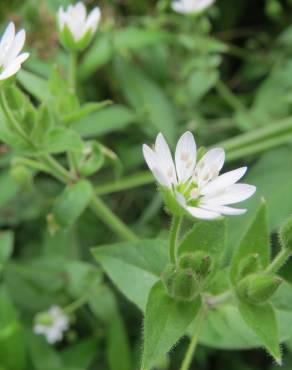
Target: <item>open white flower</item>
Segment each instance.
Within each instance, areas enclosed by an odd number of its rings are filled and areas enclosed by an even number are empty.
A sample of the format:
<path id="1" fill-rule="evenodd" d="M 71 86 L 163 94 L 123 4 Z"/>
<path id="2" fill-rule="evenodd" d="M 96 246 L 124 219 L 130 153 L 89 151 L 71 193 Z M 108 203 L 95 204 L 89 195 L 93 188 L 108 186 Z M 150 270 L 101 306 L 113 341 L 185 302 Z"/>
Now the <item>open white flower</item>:
<path id="1" fill-rule="evenodd" d="M 236 182 L 245 174 L 247 167 L 244 167 L 219 175 L 225 160 L 225 154 L 223 149 L 219 148 L 215 148 L 208 151 L 197 163 L 196 156 L 196 146 L 194 138 L 191 132 L 185 132 L 178 141 L 175 153 L 175 163 L 173 160 L 169 147 L 161 133 L 157 135 L 154 150 L 144 143 L 143 150 L 144 157 L 149 167 L 159 184 L 170 191 L 179 204 L 190 214 L 194 217 L 202 219 L 215 219 L 223 215 L 238 215 L 243 213 L 247 210 L 229 207 L 229 205 L 246 200 L 253 195 L 256 190 L 255 186 Z"/>
<path id="2" fill-rule="evenodd" d="M 35 318 L 34 331 L 36 334 L 40 334 L 45 336 L 48 343 L 53 344 L 63 339 L 63 334 L 69 327 L 69 316 L 65 315 L 62 309 L 58 306 L 54 305 L 48 311 L 37 314 Z"/>
<path id="3" fill-rule="evenodd" d="M 216 1 L 214 0 L 173 0 L 171 5 L 173 10 L 179 13 L 186 14 L 191 13 L 189 14 L 195 13 L 199 13 L 201 12 L 210 6 Z"/>
<path id="4" fill-rule="evenodd" d="M 85 40 L 87 44 L 93 35 L 96 31 L 100 20 L 101 15 L 100 8 L 96 7 L 87 15 L 86 6 L 81 1 L 74 5 L 70 5 L 65 11 L 63 7 L 59 7 L 58 16 L 58 22 L 59 28 L 61 32 L 68 30 L 74 42 L 77 43 L 81 42 Z"/>
<path id="5" fill-rule="evenodd" d="M 0 81 L 6 80 L 17 73 L 21 67 L 21 64 L 29 57 L 29 53 L 25 52 L 20 54 L 25 42 L 25 32 L 23 29 L 15 34 L 15 26 L 12 21 L 7 27 L 1 39 L 0 44 Z"/>

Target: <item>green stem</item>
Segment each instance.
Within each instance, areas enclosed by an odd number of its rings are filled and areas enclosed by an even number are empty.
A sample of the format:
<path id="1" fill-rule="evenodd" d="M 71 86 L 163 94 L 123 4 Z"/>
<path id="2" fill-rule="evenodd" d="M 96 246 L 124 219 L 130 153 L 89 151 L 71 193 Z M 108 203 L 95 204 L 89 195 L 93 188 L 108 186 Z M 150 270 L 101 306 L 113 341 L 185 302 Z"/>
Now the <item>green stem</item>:
<path id="1" fill-rule="evenodd" d="M 265 272 L 268 274 L 270 274 L 277 273 L 286 262 L 287 260 L 291 255 L 292 254 L 290 250 L 285 248 L 286 249 L 282 249 L 278 254 L 267 268 Z"/>
<path id="2" fill-rule="evenodd" d="M 76 92 L 76 81 L 77 73 L 76 75 L 77 67 L 77 53 L 73 52 L 71 52 L 69 56 L 69 68 L 68 79 L 69 87 L 71 92 L 74 93 Z"/>
<path id="3" fill-rule="evenodd" d="M 202 306 L 196 317 L 195 322 L 195 327 L 193 335 L 189 346 L 185 356 L 181 368 L 180 366 L 180 370 L 189 370 L 197 345 L 199 337 L 202 327 L 207 311 L 206 307 Z"/>
<path id="4" fill-rule="evenodd" d="M 237 111 L 243 111 L 247 113 L 247 109 L 246 108 L 241 102 L 225 84 L 220 80 L 217 81 L 216 86 L 217 91 L 222 98 L 229 104 L 231 108 Z"/>
<path id="5" fill-rule="evenodd" d="M 172 222 L 170 230 L 169 239 L 169 253 L 170 261 L 175 264 L 177 261 L 177 243 L 179 236 L 180 226 L 182 221 L 182 217 L 178 216 L 173 216 Z"/>
<path id="6" fill-rule="evenodd" d="M 91 204 L 91 208 L 98 218 L 110 228 L 113 230 L 125 240 L 131 241 L 135 241 L 137 240 L 137 236 L 110 210 L 98 196 L 94 196 L 92 199 Z"/>
<path id="7" fill-rule="evenodd" d="M 31 145 L 32 143 L 28 136 L 15 118 L 13 113 L 10 108 L 6 98 L 5 92 L 4 91 L 2 87 L 0 90 L 0 103 L 4 113 L 11 126 L 12 129 L 16 131 L 23 140 Z"/>
<path id="8" fill-rule="evenodd" d="M 95 190 L 96 194 L 101 195 L 108 194 L 125 190 L 148 184 L 153 182 L 153 175 L 148 171 L 144 171 L 137 174 L 129 176 L 123 179 L 119 180 L 115 182 L 111 182 L 99 185 L 95 187 Z"/>
<path id="9" fill-rule="evenodd" d="M 231 162 L 249 156 L 258 154 L 277 147 L 284 144 L 291 143 L 292 141 L 292 131 L 290 134 L 284 133 L 282 135 L 275 137 L 273 137 L 270 139 L 267 138 L 265 141 L 245 146 L 246 147 L 239 148 L 236 150 L 227 150 L 227 154 L 226 161 Z"/>
<path id="10" fill-rule="evenodd" d="M 93 294 L 92 290 L 91 290 L 87 292 L 78 299 L 67 306 L 63 309 L 63 312 L 68 315 L 70 315 L 85 304 L 86 304 L 89 299 L 92 295 Z"/>
<path id="11" fill-rule="evenodd" d="M 222 142 L 217 143 L 215 147 L 222 147 L 226 150 L 236 150 L 240 147 L 257 143 L 265 139 L 277 136 L 281 134 L 288 133 L 288 132 L 292 133 L 292 117 L 287 118 L 265 126 L 257 129 L 250 132 L 239 135 L 235 137 Z"/>
<path id="12" fill-rule="evenodd" d="M 53 176 L 62 182 L 67 184 L 68 183 L 72 182 L 74 179 L 70 173 L 57 161 L 50 155 L 44 155 L 39 158 L 42 163 L 49 169 L 52 176 Z"/>

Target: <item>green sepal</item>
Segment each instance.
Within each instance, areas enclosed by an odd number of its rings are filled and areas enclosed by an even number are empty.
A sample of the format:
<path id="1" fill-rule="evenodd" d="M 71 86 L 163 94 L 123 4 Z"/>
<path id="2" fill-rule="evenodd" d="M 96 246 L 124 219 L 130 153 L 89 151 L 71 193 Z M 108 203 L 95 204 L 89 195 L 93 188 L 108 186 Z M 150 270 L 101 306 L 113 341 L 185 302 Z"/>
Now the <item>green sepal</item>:
<path id="1" fill-rule="evenodd" d="M 255 254 L 250 254 L 246 256 L 240 261 L 236 278 L 237 282 L 238 281 L 251 274 L 258 272 L 260 269 L 260 262 L 258 253 L 253 253 Z"/>
<path id="2" fill-rule="evenodd" d="M 196 251 L 198 252 L 182 254 L 179 260 L 179 266 L 184 269 L 189 269 L 194 273 L 195 273 L 198 278 L 201 279 L 205 278 L 210 272 L 211 270 L 212 261 L 210 255 L 203 251 Z"/>
<path id="3" fill-rule="evenodd" d="M 105 161 L 105 157 L 101 150 L 100 146 L 98 143 L 94 142 L 87 142 L 82 152 L 79 156 L 77 152 L 75 156 L 78 156 L 79 170 L 81 175 L 86 176 L 90 176 L 97 172 L 103 165 Z"/>
<path id="4" fill-rule="evenodd" d="M 182 216 L 186 213 L 185 211 L 178 202 L 172 190 L 165 187 L 160 187 L 161 193 L 162 193 L 164 202 L 166 206 L 166 211 L 172 215 L 175 216 Z"/>
<path id="5" fill-rule="evenodd" d="M 66 24 L 62 30 L 61 29 L 59 34 L 61 43 L 62 43 L 65 48 L 70 51 L 76 52 L 84 50 L 89 44 L 91 41 L 93 37 L 94 33 L 90 28 L 81 39 L 77 41 L 74 38 L 70 30 Z"/>
<path id="6" fill-rule="evenodd" d="M 274 275 L 256 274 L 251 274 L 242 280 L 239 284 L 237 290 L 238 293 L 241 298 L 242 299 L 252 304 L 262 304 L 268 302 L 273 296 L 279 287 L 283 280 L 279 277 Z"/>
<path id="7" fill-rule="evenodd" d="M 279 232 L 279 239 L 282 246 L 284 248 L 290 249 L 292 253 L 292 215 L 288 217 L 282 225 Z"/>

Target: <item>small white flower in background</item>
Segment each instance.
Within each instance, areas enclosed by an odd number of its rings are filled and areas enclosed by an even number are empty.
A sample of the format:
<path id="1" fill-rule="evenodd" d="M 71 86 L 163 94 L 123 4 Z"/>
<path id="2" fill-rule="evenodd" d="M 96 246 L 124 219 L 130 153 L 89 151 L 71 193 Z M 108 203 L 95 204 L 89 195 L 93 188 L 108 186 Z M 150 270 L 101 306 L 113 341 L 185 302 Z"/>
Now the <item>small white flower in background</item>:
<path id="1" fill-rule="evenodd" d="M 179 204 L 183 208 L 194 217 L 202 219 L 215 219 L 223 215 L 238 215 L 242 214 L 247 210 L 229 207 L 229 205 L 246 200 L 253 195 L 256 190 L 255 186 L 236 182 L 245 174 L 247 167 L 244 167 L 219 175 L 225 160 L 225 153 L 223 149 L 219 148 L 211 149 L 197 162 L 196 157 L 197 153 L 195 140 L 191 132 L 185 132 L 178 141 L 175 153 L 175 163 L 173 160 L 169 147 L 161 133 L 157 135 L 155 145 L 153 150 L 146 144 L 143 145 L 143 151 L 144 157 L 150 169 L 158 182 L 164 189 L 168 189 Z"/>
<path id="2" fill-rule="evenodd" d="M 21 67 L 21 64 L 29 57 L 29 53 L 25 52 L 20 54 L 25 42 L 25 32 L 23 29 L 15 34 L 15 26 L 12 21 L 7 27 L 1 39 L 0 44 L 0 81 L 5 80 L 9 78 L 17 73 Z"/>
<path id="3" fill-rule="evenodd" d="M 59 7 L 58 16 L 58 24 L 61 34 L 63 43 L 70 48 L 75 45 L 77 49 L 85 48 L 88 44 L 96 31 L 101 17 L 101 13 L 100 9 L 96 6 L 87 16 L 87 11 L 85 6 L 83 2 L 79 2 L 75 5 L 70 5 L 65 11 L 63 7 Z M 68 36 L 70 39 L 69 41 Z"/>
<path id="4" fill-rule="evenodd" d="M 69 327 L 69 318 L 63 311 L 59 306 L 53 305 L 48 311 L 37 314 L 34 321 L 34 327 L 33 329 L 36 334 L 40 334 L 45 336 L 48 343 L 53 344 L 63 339 L 63 334 Z"/>
<path id="5" fill-rule="evenodd" d="M 216 1 L 214 0 L 173 0 L 171 6 L 174 11 L 179 13 L 186 14 L 191 13 L 189 14 L 195 13 L 193 14 L 199 13 L 203 11 L 210 6 Z"/>

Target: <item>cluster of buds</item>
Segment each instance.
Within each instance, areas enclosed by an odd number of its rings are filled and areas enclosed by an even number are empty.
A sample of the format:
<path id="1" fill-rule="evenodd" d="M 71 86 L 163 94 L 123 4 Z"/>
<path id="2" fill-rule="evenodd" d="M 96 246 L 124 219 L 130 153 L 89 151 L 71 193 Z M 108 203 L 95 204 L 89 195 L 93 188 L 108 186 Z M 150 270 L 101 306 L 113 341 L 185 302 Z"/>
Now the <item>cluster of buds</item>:
<path id="1" fill-rule="evenodd" d="M 168 265 L 162 275 L 162 281 L 165 287 L 167 294 L 174 299 L 181 301 L 193 301 L 198 296 L 202 289 L 206 278 L 211 273 L 212 263 L 210 256 L 203 251 L 196 251 L 198 252 L 184 254 L 180 257 L 177 265 L 173 264 Z"/>

